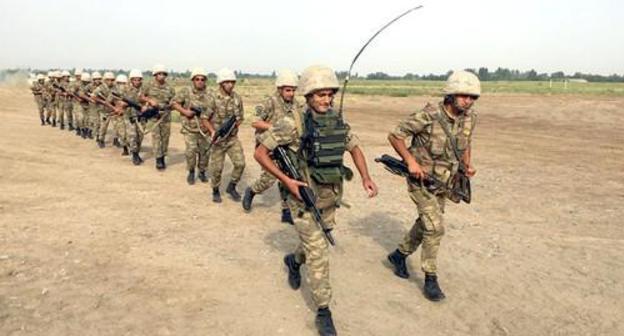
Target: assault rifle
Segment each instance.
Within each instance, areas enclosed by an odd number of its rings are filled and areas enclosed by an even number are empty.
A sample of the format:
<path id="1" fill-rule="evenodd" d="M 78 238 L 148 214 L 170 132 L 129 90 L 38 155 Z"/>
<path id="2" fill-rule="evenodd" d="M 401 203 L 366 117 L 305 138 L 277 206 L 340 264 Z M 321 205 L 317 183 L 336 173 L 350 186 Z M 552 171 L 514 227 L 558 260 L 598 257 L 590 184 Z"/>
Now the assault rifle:
<path id="1" fill-rule="evenodd" d="M 331 229 L 328 229 L 321 216 L 320 210 L 316 206 L 316 196 L 311 188 L 306 186 L 299 186 L 298 190 L 303 201 L 305 208 L 310 211 L 314 220 L 319 226 L 323 232 L 327 240 L 331 245 L 335 245 L 335 241 L 331 233 Z M 289 157 L 286 148 L 282 146 L 278 146 L 273 152 L 273 157 L 282 171 L 289 177 L 299 181 L 303 181 L 303 178 Z"/>
<path id="2" fill-rule="evenodd" d="M 124 96 L 117 92 L 113 91 L 112 94 L 114 97 L 124 102 L 130 107 L 134 109 L 139 113 L 138 117 L 139 121 L 146 121 L 159 115 L 159 109 L 156 107 L 149 108 L 142 112 L 142 106 L 137 102 Z"/>
<path id="3" fill-rule="evenodd" d="M 65 95 L 68 95 L 82 102 L 88 102 L 84 98 L 77 95 L 69 91 L 65 88 L 56 83 L 52 83 L 52 85 L 55 89 L 59 91 Z"/>
<path id="4" fill-rule="evenodd" d="M 216 144 L 228 138 L 231 133 L 236 129 L 238 120 L 234 114 L 232 116 L 222 123 L 222 125 L 215 132 L 212 139 L 212 144 Z"/>
<path id="5" fill-rule="evenodd" d="M 416 177 L 411 175 L 406 164 L 401 160 L 389 155 L 384 154 L 379 158 L 375 158 L 375 162 L 383 164 L 385 169 L 394 174 L 408 178 L 410 182 L 418 184 L 423 186 L 430 192 L 434 192 L 442 188 L 445 188 L 445 184 L 441 181 L 433 176 L 429 175 L 425 175 L 425 176 L 422 180 Z"/>

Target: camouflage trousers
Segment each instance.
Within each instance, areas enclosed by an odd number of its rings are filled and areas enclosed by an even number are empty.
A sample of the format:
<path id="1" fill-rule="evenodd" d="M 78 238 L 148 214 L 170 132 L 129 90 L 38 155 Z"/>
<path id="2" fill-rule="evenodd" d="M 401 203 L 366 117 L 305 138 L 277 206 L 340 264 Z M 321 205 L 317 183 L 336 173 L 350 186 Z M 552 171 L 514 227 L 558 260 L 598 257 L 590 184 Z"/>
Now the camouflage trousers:
<path id="1" fill-rule="evenodd" d="M 36 102 L 39 114 L 40 119 L 44 119 L 45 118 L 44 111 L 45 105 L 44 98 L 40 95 L 35 95 L 34 97 Z"/>
<path id="2" fill-rule="evenodd" d="M 419 246 L 422 245 L 421 256 L 421 267 L 424 272 L 429 273 L 437 273 L 437 256 L 441 240 L 445 232 L 443 221 L 443 215 L 445 199 L 444 195 L 434 195 L 425 190 L 418 188 L 414 188 L 409 193 L 412 200 L 416 205 L 418 210 L 419 216 L 410 230 L 404 237 L 403 241 L 399 245 L 399 251 L 405 255 L 409 255 L 416 251 Z"/>
<path id="3" fill-rule="evenodd" d="M 106 134 L 108 130 L 108 127 L 112 118 L 111 117 L 107 111 L 103 109 L 98 110 L 99 116 L 99 120 L 98 135 L 97 139 L 104 142 L 105 140 Z"/>
<path id="4" fill-rule="evenodd" d="M 48 100 L 46 104 L 46 119 L 48 119 L 53 118 L 55 121 L 57 116 L 56 111 L 56 104 L 54 101 L 50 100 Z"/>
<path id="5" fill-rule="evenodd" d="M 212 160 L 210 162 L 210 171 L 212 186 L 214 188 L 219 187 L 221 183 L 223 169 L 226 154 L 231 160 L 233 167 L 231 175 L 231 182 L 238 183 L 242 176 L 245 166 L 245 160 L 242 146 L 238 137 L 233 136 L 218 144 L 212 145 L 210 155 Z"/>
<path id="6" fill-rule="evenodd" d="M 74 102 L 73 107 L 73 123 L 74 127 L 79 128 L 83 128 L 84 126 L 84 111 L 83 106 L 76 102 Z"/>
<path id="7" fill-rule="evenodd" d="M 66 124 L 65 122 L 66 120 L 68 125 L 72 123 L 73 115 L 73 105 L 71 101 L 66 99 L 61 99 L 59 105 L 59 122 L 62 124 Z"/>
<path id="8" fill-rule="evenodd" d="M 112 118 L 111 117 L 113 125 L 114 131 L 115 136 L 118 140 L 120 142 L 121 146 L 127 146 L 127 139 L 126 128 L 124 122 L 125 122 L 123 116 L 114 116 Z"/>
<path id="9" fill-rule="evenodd" d="M 90 106 L 89 111 L 90 129 L 93 131 L 95 139 L 99 139 L 98 134 L 99 134 L 100 122 L 100 115 L 99 108 L 94 106 Z"/>
<path id="10" fill-rule="evenodd" d="M 171 112 L 166 112 L 162 117 L 162 121 L 155 127 L 154 126 L 158 119 L 152 119 L 148 122 L 146 127 L 151 129 L 153 126 L 152 135 L 152 142 L 154 157 L 158 158 L 166 156 L 168 152 L 168 148 L 171 131 Z"/>
<path id="11" fill-rule="evenodd" d="M 210 158 L 210 150 L 211 144 L 201 133 L 190 131 L 184 128 L 181 129 L 186 145 L 185 150 L 186 163 L 188 172 L 196 168 L 200 171 L 205 171 L 207 170 Z"/>
<path id="12" fill-rule="evenodd" d="M 124 115 L 124 122 L 126 129 L 126 144 L 130 152 L 140 152 L 141 146 L 143 139 L 143 133 L 139 127 L 140 124 L 136 117 L 129 115 Z M 145 123 L 141 123 L 144 130 L 145 126 Z"/>
<path id="13" fill-rule="evenodd" d="M 251 185 L 251 189 L 255 194 L 260 194 L 269 189 L 277 180 L 277 178 L 267 171 L 262 168 L 262 172 L 259 178 L 254 181 Z M 289 207 L 284 199 L 282 202 L 282 209 Z M 283 196 L 281 184 L 277 186 L 280 192 L 280 195 L 283 200 L 282 194 Z"/>
<path id="14" fill-rule="evenodd" d="M 309 212 L 305 210 L 305 206 L 291 195 L 288 195 L 287 202 L 293 216 L 294 226 L 299 237 L 300 242 L 294 253 L 296 262 L 302 264 L 306 264 L 306 282 L 311 291 L 313 300 L 317 307 L 328 307 L 331 301 L 332 293 L 329 276 L 329 247 L 324 235 L 320 227 L 314 220 Z M 335 225 L 336 202 L 340 191 L 341 185 L 326 185 L 317 187 L 317 206 L 321 211 L 322 217 L 328 227 L 332 229 Z"/>

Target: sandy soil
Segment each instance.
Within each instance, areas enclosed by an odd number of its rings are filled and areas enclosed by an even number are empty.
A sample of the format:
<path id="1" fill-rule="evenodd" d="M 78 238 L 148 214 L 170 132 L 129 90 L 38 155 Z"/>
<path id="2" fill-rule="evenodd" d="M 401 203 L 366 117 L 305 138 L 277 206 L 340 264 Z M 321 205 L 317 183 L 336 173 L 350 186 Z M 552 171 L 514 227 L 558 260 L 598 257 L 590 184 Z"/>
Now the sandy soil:
<path id="1" fill-rule="evenodd" d="M 379 198 L 367 200 L 357 180 L 346 185 L 346 197 L 353 207 L 338 212 L 337 245 L 331 252 L 334 318 L 340 335 L 623 335 L 624 287 L 624 209 L 624 99 L 608 97 L 499 95 L 483 97 L 478 103 L 480 115 L 473 153 L 478 172 L 473 181 L 473 205 L 449 205 L 446 213 L 447 232 L 440 254 L 440 281 L 448 297 L 443 303 L 430 303 L 420 294 L 423 281 L 418 254 L 409 259 L 413 277 L 408 281 L 394 277 L 385 260 L 417 215 L 402 181 L 371 161 L 375 156 L 391 152 L 385 135 L 403 115 L 420 108 L 429 97 L 392 98 L 349 96 L 347 116 L 355 131 L 360 134 L 373 176 L 381 190 Z M 275 188 L 256 199 L 253 214 L 244 214 L 239 204 L 227 199 L 219 206 L 212 204 L 208 184 L 186 185 L 183 144 L 178 125 L 174 125 L 168 170 L 156 172 L 148 139 L 145 165 L 136 168 L 111 145 L 102 150 L 67 131 L 39 126 L 34 102 L 25 88 L 0 87 L 0 311 L 0 335 L 315 335 L 313 306 L 305 284 L 300 292 L 289 289 L 281 257 L 295 247 L 297 240 L 293 228 L 279 222 L 279 199 Z M 259 174 L 259 167 L 252 158 L 252 131 L 247 124 L 241 133 L 248 161 L 240 191 Z M 226 181 L 232 166 L 226 165 Z"/>

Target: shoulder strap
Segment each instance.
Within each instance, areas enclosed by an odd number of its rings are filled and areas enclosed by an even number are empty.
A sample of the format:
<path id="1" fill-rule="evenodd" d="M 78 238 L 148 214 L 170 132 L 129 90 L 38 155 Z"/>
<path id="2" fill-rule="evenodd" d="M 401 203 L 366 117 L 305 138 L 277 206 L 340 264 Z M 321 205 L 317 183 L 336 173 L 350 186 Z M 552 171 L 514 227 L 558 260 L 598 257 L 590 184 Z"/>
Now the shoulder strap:
<path id="1" fill-rule="evenodd" d="M 438 122 L 441 126 L 444 132 L 449 140 L 452 149 L 455 156 L 458 161 L 461 161 L 461 156 L 457 147 L 457 140 L 450 130 L 447 123 L 441 113 L 441 112 L 437 111 L 439 112 L 434 114 L 434 117 Z"/>

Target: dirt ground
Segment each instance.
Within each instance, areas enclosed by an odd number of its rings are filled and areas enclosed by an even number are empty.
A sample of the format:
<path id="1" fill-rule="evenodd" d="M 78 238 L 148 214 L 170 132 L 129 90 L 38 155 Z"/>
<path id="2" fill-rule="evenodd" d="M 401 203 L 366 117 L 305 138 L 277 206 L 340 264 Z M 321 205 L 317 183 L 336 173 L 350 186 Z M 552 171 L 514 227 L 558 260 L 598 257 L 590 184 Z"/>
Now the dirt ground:
<path id="1" fill-rule="evenodd" d="M 624 98 L 559 96 L 496 95 L 478 100 L 479 119 L 473 153 L 478 172 L 473 181 L 473 205 L 448 205 L 445 218 L 447 229 L 440 255 L 440 282 L 448 297 L 441 303 L 428 302 L 421 293 L 423 282 L 418 253 L 410 258 L 411 280 L 396 278 L 384 259 L 396 246 L 417 215 L 401 178 L 389 174 L 373 161 L 374 157 L 391 151 L 385 136 L 398 120 L 434 97 L 396 98 L 349 96 L 347 118 L 362 139 L 372 175 L 381 190 L 377 199 L 366 199 L 358 178 L 346 185 L 346 198 L 353 207 L 340 209 L 335 237 L 339 245 L 331 251 L 332 310 L 340 335 L 624 335 L 624 232 L 622 217 L 624 213 Z M 137 168 L 109 142 L 105 149 L 58 128 L 40 127 L 34 102 L 27 89 L 0 86 L 0 335 L 315 335 L 314 308 L 305 284 L 298 292 L 288 288 L 282 257 L 298 243 L 293 228 L 279 222 L 279 199 L 276 188 L 257 198 L 252 214 L 245 214 L 239 205 L 226 197 L 221 205 L 212 204 L 208 184 L 186 185 L 183 145 L 178 123 L 173 127 L 168 170 L 156 172 L 148 136 L 143 154 L 147 163 Z M 252 130 L 246 124 L 241 132 L 247 160 L 241 191 L 260 173 L 252 155 Z M 232 166 L 227 164 L 224 176 L 226 181 Z"/>

